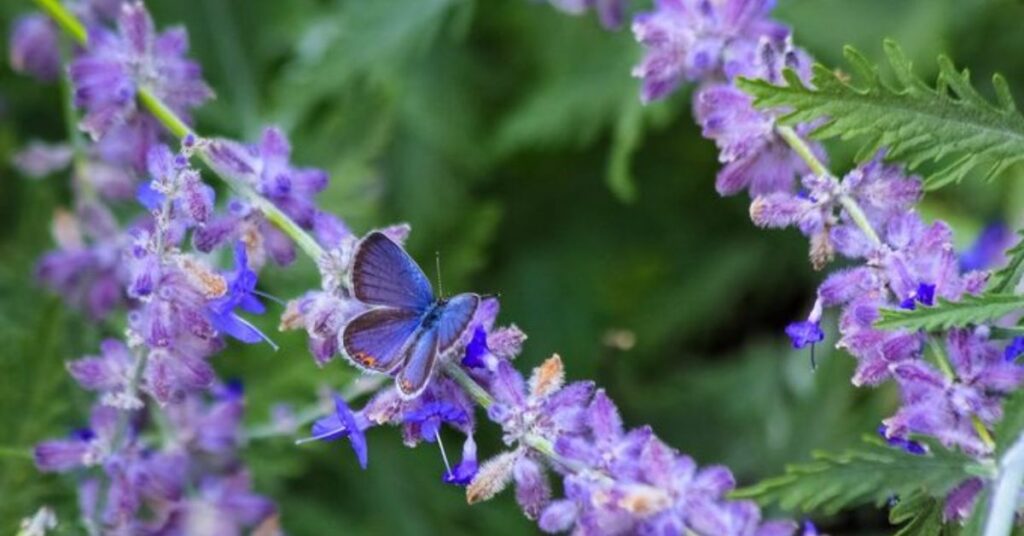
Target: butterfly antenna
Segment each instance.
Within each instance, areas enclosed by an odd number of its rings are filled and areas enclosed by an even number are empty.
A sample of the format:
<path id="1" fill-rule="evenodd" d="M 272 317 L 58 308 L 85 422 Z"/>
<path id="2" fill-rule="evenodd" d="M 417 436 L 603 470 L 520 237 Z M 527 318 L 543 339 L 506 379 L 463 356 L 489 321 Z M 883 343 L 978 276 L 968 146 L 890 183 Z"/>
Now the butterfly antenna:
<path id="1" fill-rule="evenodd" d="M 253 290 L 252 293 L 267 299 L 282 306 L 288 305 L 281 299 L 273 295 L 257 290 Z"/>
<path id="2" fill-rule="evenodd" d="M 446 467 L 447 475 L 451 475 L 452 473 L 451 467 L 448 459 L 446 453 L 440 434 L 439 429 L 435 431 L 435 437 L 437 440 L 445 467 Z"/>
<path id="3" fill-rule="evenodd" d="M 444 298 L 443 285 L 442 281 L 441 272 L 440 252 L 436 250 L 435 253 L 436 268 L 436 272 L 438 288 L 438 295 L 440 298 Z"/>

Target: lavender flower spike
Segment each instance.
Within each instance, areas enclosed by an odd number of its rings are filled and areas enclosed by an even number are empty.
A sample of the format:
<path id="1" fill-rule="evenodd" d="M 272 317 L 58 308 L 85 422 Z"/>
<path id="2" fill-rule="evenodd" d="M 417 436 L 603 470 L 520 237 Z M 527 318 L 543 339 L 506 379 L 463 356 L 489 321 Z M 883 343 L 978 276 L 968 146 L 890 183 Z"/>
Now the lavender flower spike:
<path id="1" fill-rule="evenodd" d="M 156 35 L 152 19 L 140 1 L 123 5 L 118 21 L 118 32 L 114 33 L 97 26 L 90 33 L 88 50 L 71 64 L 70 71 L 75 88 L 76 105 L 86 108 L 81 127 L 95 139 L 99 139 L 113 128 L 125 124 L 136 111 L 135 98 L 141 88 L 150 90 L 178 114 L 187 117 L 192 109 L 212 97 L 212 92 L 202 79 L 199 65 L 184 57 L 188 47 L 187 36 L 184 29 L 177 28 Z"/>
<path id="2" fill-rule="evenodd" d="M 46 16 L 39 14 L 28 14 L 15 20 L 11 32 L 9 51 L 10 64 L 13 70 L 30 75 L 42 81 L 52 81 L 58 79 L 61 64 L 59 42 L 59 31 L 53 22 Z"/>

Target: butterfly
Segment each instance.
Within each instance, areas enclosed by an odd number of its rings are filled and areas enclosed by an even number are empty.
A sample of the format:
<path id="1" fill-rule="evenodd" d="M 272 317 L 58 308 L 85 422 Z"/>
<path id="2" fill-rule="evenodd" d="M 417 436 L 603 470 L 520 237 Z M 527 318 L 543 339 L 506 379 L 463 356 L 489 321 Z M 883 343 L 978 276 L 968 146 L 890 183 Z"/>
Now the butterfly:
<path id="1" fill-rule="evenodd" d="M 436 298 L 429 281 L 415 261 L 398 245 L 381 232 L 372 232 L 358 244 L 352 261 L 351 282 L 355 298 L 373 307 L 352 319 L 342 330 L 341 344 L 344 355 L 358 366 L 376 372 L 394 374 L 398 391 L 403 398 L 416 398 L 429 383 L 436 360 L 464 336 L 481 300 L 477 293 L 463 293 L 447 298 Z"/>

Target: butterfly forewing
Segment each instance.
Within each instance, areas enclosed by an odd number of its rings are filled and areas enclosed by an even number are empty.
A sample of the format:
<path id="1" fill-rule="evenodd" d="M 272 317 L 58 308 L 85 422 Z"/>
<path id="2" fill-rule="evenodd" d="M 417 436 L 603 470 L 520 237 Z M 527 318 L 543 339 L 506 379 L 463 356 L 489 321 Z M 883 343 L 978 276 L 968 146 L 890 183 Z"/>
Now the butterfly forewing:
<path id="1" fill-rule="evenodd" d="M 405 347 L 420 325 L 420 314 L 413 310 L 387 307 L 381 307 L 364 312 L 350 321 L 344 329 L 342 337 L 343 349 L 347 357 L 361 367 L 380 372 L 390 372 L 402 363 Z"/>
<path id="2" fill-rule="evenodd" d="M 465 293 L 454 296 L 445 304 L 444 309 L 437 321 L 438 341 L 439 352 L 444 353 L 459 339 L 463 336 L 479 305 L 480 298 L 477 294 Z"/>
<path id="3" fill-rule="evenodd" d="M 422 330 L 406 350 L 406 358 L 396 378 L 396 382 L 400 395 L 406 398 L 413 398 L 419 395 L 426 386 L 431 376 L 438 352 L 438 334 L 437 329 Z"/>
<path id="4" fill-rule="evenodd" d="M 416 263 L 403 249 L 381 232 L 373 232 L 364 238 L 356 251 L 352 267 L 352 283 L 355 297 L 365 303 L 369 304 L 416 310 L 422 312 L 432 305 L 435 299 L 428 279 Z"/>

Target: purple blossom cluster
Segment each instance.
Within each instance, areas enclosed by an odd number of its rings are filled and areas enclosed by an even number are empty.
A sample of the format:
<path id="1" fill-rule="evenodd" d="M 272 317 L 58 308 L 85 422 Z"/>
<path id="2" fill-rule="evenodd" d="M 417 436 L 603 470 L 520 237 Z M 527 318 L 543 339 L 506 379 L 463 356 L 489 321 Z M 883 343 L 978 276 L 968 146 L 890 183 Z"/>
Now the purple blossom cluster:
<path id="1" fill-rule="evenodd" d="M 592 10 L 596 12 L 603 27 L 610 30 L 620 29 L 626 17 L 627 0 L 547 0 L 551 5 L 562 12 L 573 15 L 580 15 Z"/>
<path id="2" fill-rule="evenodd" d="M 1000 420 L 1002 399 L 1024 382 L 1024 369 L 1014 361 L 1024 347 L 1024 340 L 1005 343 L 991 339 L 989 326 L 950 330 L 943 337 L 905 330 L 887 331 L 874 327 L 884 309 L 930 307 L 939 299 L 954 301 L 984 291 L 989 269 L 998 262 L 1009 239 L 998 227 L 987 231 L 977 245 L 959 259 L 953 247 L 951 228 L 943 221 L 927 222 L 914 210 L 922 195 L 921 181 L 884 162 L 884 152 L 838 179 L 824 171 L 824 149 L 801 139 L 815 125 L 798 125 L 784 135 L 774 112 L 754 109 L 751 97 L 733 84 L 738 75 L 783 85 L 782 70 L 788 67 L 809 84 L 810 56 L 792 45 L 789 30 L 769 19 L 772 2 L 756 0 L 661 0 L 653 12 L 639 15 L 632 26 L 637 39 L 648 52 L 633 74 L 643 80 L 642 101 L 664 98 L 683 82 L 700 83 L 694 99 L 695 115 L 706 137 L 717 143 L 723 167 L 715 184 L 719 194 L 730 195 L 746 189 L 751 196 L 750 217 L 756 225 L 766 228 L 794 227 L 810 239 L 810 263 L 820 271 L 838 255 L 850 260 L 854 266 L 837 270 L 822 282 L 808 320 L 792 323 L 786 330 L 795 348 L 811 347 L 825 338 L 821 323 L 825 309 L 840 308 L 838 345 L 858 360 L 853 384 L 873 387 L 891 379 L 899 386 L 903 405 L 881 426 L 881 434 L 894 446 L 921 455 L 925 447 L 911 436 L 932 437 L 944 445 L 978 457 L 991 454 L 994 447 L 988 431 Z M 981 485 L 973 478 L 949 493 L 946 519 L 961 519 L 968 511 Z"/>
<path id="3" fill-rule="evenodd" d="M 369 456 L 365 430 L 385 423 L 401 427 L 404 444 L 441 443 L 443 426 L 463 435 L 462 460 L 451 467 L 445 453 L 442 479 L 450 484 L 467 486 L 467 500 L 471 503 L 487 500 L 512 485 L 521 510 L 546 532 L 603 535 L 625 534 L 790 535 L 798 528 L 788 521 L 763 522 L 759 508 L 753 502 L 727 500 L 726 495 L 736 484 L 726 467 L 698 468 L 693 460 L 663 443 L 648 426 L 626 431 L 615 406 L 605 391 L 586 381 L 566 384 L 562 361 L 556 354 L 535 370 L 527 381 L 512 365 L 527 337 L 515 326 L 497 326 L 498 299 L 484 298 L 460 340 L 441 358 L 449 373 L 435 375 L 421 395 L 408 400 L 392 384 L 381 389 L 356 411 L 337 395 L 334 413 L 313 423 L 310 440 L 347 440 L 365 469 Z M 324 287 L 291 302 L 282 321 L 283 329 L 304 329 L 310 334 L 310 349 L 321 366 L 340 352 L 343 327 L 369 306 L 355 299 L 347 278 L 358 242 L 353 238 L 321 259 Z M 475 439 L 475 402 L 485 406 L 487 418 L 501 428 L 506 450 L 481 463 Z M 485 394 L 471 394 L 458 379 L 462 374 Z M 562 480 L 563 498 L 553 496 L 552 477 Z M 388 229 L 396 239 L 404 239 L 407 227 Z"/>
<path id="4" fill-rule="evenodd" d="M 244 402 L 239 388 L 219 385 L 208 394 L 193 393 L 185 400 L 166 409 L 168 423 L 160 442 L 154 441 L 145 434 L 146 420 L 142 413 L 128 414 L 100 402 L 93 408 L 88 427 L 77 430 L 67 438 L 44 441 L 35 448 L 36 463 L 43 472 L 77 472 L 82 475 L 78 484 L 80 509 L 87 528 L 94 533 L 113 534 L 147 534 L 232 535 L 272 521 L 275 509 L 271 501 L 252 492 L 250 475 L 237 455 Z"/>
<path id="5" fill-rule="evenodd" d="M 185 57 L 187 38 L 183 28 L 157 34 L 147 10 L 138 2 L 92 0 L 73 3 L 73 12 L 88 29 L 88 46 L 75 49 L 67 72 L 74 91 L 74 104 L 85 112 L 80 125 L 90 139 L 66 144 L 32 143 L 15 161 L 29 176 L 43 176 L 72 166 L 74 210 L 57 212 L 52 226 L 57 249 L 45 254 L 36 267 L 38 280 L 98 322 L 119 309 L 126 311 L 125 338 L 104 340 L 97 354 L 68 362 L 68 371 L 82 388 L 97 393 L 89 424 L 65 438 L 43 441 L 34 450 L 39 470 L 72 474 L 78 482 L 81 516 L 86 529 L 93 534 L 240 534 L 263 526 L 272 533 L 277 520 L 273 503 L 252 491 L 248 470 L 239 458 L 244 402 L 241 386 L 220 381 L 209 361 L 233 339 L 245 343 L 271 342 L 247 317 L 265 313 L 257 288 L 259 270 L 268 254 L 283 263 L 295 255 L 290 245 L 259 211 L 237 199 L 227 199 L 219 209 L 214 189 L 207 185 L 190 161 L 216 146 L 237 143 L 186 135 L 177 154 L 163 144 L 164 128 L 136 102 L 140 92 L 147 92 L 182 119 L 212 94 L 202 80 L 198 65 Z M 340 242 L 347 232 L 344 223 L 317 210 L 312 198 L 327 185 L 323 171 L 290 168 L 288 142 L 280 131 L 268 128 L 258 163 L 266 199 L 327 241 Z M 18 21 L 12 34 L 11 61 L 16 69 L 47 80 L 62 74 L 60 40 L 53 22 L 31 13 Z M 136 207 L 136 215 L 122 222 L 114 214 L 127 214 L 124 204 Z M 233 267 L 218 269 L 218 259 L 233 256 Z"/>
<path id="6" fill-rule="evenodd" d="M 213 95 L 187 54 L 187 36 L 181 28 L 158 33 L 141 2 L 81 1 L 76 9 L 89 30 L 88 46 L 76 52 L 69 70 L 76 105 L 85 111 L 80 125 L 93 141 L 88 147 L 34 145 L 19 156 L 21 168 L 42 176 L 75 161 L 76 209 L 55 217 L 54 234 L 59 248 L 39 261 L 38 278 L 97 319 L 119 308 L 127 309 L 126 339 L 104 341 L 98 354 L 70 362 L 67 369 L 82 388 L 98 393 L 88 427 L 35 447 L 40 470 L 76 473 L 83 517 L 93 532 L 117 534 L 236 534 L 274 520 L 274 505 L 252 491 L 248 472 L 238 457 L 244 401 L 240 385 L 219 381 L 209 361 L 233 339 L 252 344 L 270 340 L 246 318 L 264 313 L 257 275 L 269 258 L 283 266 L 295 259 L 295 232 L 314 242 L 323 285 L 288 303 L 279 327 L 306 330 L 313 359 L 320 367 L 344 353 L 346 327 L 380 304 L 360 300 L 351 281 L 360 241 L 342 221 L 316 207 L 315 198 L 329 183 L 326 172 L 292 165 L 290 145 L 282 131 L 268 127 L 256 144 L 186 135 L 177 154 L 163 144 L 162 123 L 139 106 L 139 96 L 155 99 L 183 120 Z M 883 309 L 924 307 L 980 292 L 1001 248 L 982 244 L 958 258 L 946 223 L 926 223 L 914 209 L 921 196 L 921 181 L 882 161 L 882 154 L 839 179 L 819 170 L 825 152 L 818 145 L 793 145 L 813 124 L 785 132 L 732 83 L 741 75 L 781 83 L 785 67 L 807 79 L 811 58 L 792 44 L 789 30 L 771 19 L 769 0 L 659 0 L 654 11 L 636 16 L 632 30 L 648 52 L 633 74 L 643 80 L 642 100 L 662 99 L 685 82 L 699 82 L 694 107 L 705 136 L 717 143 L 723 167 L 715 186 L 723 196 L 749 191 L 753 223 L 768 228 L 796 227 L 810 239 L 810 260 L 819 270 L 839 255 L 855 263 L 824 280 L 808 319 L 786 328 L 796 348 L 823 341 L 822 316 L 827 308 L 840 308 L 839 344 L 857 359 L 856 386 L 896 381 L 904 403 L 880 430 L 893 446 L 921 455 L 926 448 L 913 437 L 926 436 L 977 457 L 992 453 L 988 431 L 1001 417 L 1001 398 L 1024 382 L 1024 371 L 1014 360 L 1024 349 L 1024 338 L 1005 344 L 992 340 L 988 326 L 951 330 L 941 338 L 918 332 L 879 330 L 874 326 Z M 556 354 L 525 378 L 512 364 L 527 337 L 515 326 L 497 326 L 498 300 L 484 296 L 460 329 L 448 325 L 441 302 L 382 313 L 384 320 L 399 323 L 409 311 L 420 315 L 409 343 L 386 340 L 380 346 L 416 354 L 428 366 L 424 388 L 405 392 L 392 384 L 378 389 L 358 411 L 335 395 L 333 412 L 313 422 L 310 440 L 347 440 L 363 468 L 370 462 L 366 430 L 384 424 L 400 426 L 404 444 L 438 443 L 444 460 L 443 482 L 466 487 L 469 503 L 487 500 L 512 485 L 520 507 L 543 531 L 582 534 L 681 534 L 756 536 L 792 534 L 799 528 L 789 521 L 763 521 L 756 503 L 727 499 L 736 482 L 726 467 L 703 467 L 663 443 L 649 427 L 626 428 L 613 401 L 590 381 L 566 382 L 562 361 Z M 15 23 L 10 60 L 16 69 L 47 80 L 61 75 L 60 39 L 52 22 L 31 14 Z M 500 429 L 507 449 L 481 463 L 476 442 L 477 404 Z M 618 26 L 625 15 L 621 0 L 552 1 L 568 13 L 596 8 L 606 26 Z M 199 156 L 241 193 L 220 203 L 190 163 Z M 973 477 L 957 486 L 947 499 L 946 518 L 963 518 L 982 485 Z M 122 226 L 108 204 L 133 197 L 147 212 Z M 442 444 L 444 427 L 463 436 L 461 460 L 451 466 Z M 381 293 L 403 303 L 411 301 L 400 281 L 373 281 Z M 399 225 L 382 231 L 386 241 L 403 244 L 409 227 Z M 230 250 L 234 266 L 218 270 L 216 260 Z M 418 335 L 430 314 L 441 325 Z M 366 368 L 380 357 L 366 354 L 355 365 Z M 438 341 L 442 329 L 448 343 L 438 356 Z M 278 228 L 283 217 L 299 231 Z"/>
<path id="7" fill-rule="evenodd" d="M 75 272 L 99 261 L 69 248 L 48 255 L 40 265 L 40 274 L 61 285 L 74 285 L 88 291 L 68 299 L 86 299 L 90 308 L 128 305 L 126 340 L 108 339 L 101 344 L 99 354 L 68 362 L 68 371 L 81 387 L 99 395 L 88 426 L 73 433 L 69 438 L 45 441 L 35 448 L 36 462 L 41 471 L 74 472 L 79 476 L 79 497 L 83 520 L 93 532 L 108 534 L 241 534 L 243 529 L 270 521 L 275 509 L 270 501 L 252 492 L 247 470 L 238 457 L 244 404 L 240 386 L 220 383 L 207 360 L 225 346 L 224 337 L 229 336 L 247 342 L 259 342 L 264 336 L 238 313 L 262 314 L 263 308 L 253 295 L 257 276 L 248 266 L 244 244 L 237 242 L 234 270 L 221 273 L 205 261 L 178 248 L 187 232 L 205 223 L 213 211 L 214 193 L 187 163 L 192 140 L 186 140 L 184 151 L 176 156 L 164 145 L 153 146 L 149 158 L 150 181 L 139 191 L 139 201 L 152 212 L 122 232 L 108 213 L 106 236 L 117 237 L 120 247 L 109 245 L 110 271 L 97 274 Z M 58 281 L 64 277 L 76 278 L 85 275 L 107 278 L 101 281 Z M 98 300 L 109 287 L 112 295 Z"/>

